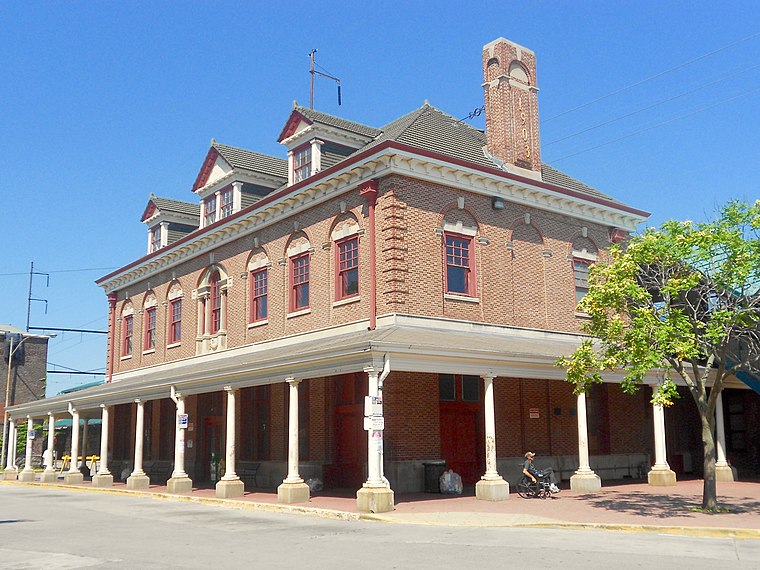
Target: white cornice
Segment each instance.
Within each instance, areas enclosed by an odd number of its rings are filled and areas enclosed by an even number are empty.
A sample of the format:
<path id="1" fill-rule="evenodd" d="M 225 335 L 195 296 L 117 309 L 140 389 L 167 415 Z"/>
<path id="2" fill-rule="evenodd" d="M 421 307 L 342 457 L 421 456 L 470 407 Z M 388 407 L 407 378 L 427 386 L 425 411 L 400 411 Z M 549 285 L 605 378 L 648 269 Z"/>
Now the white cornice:
<path id="1" fill-rule="evenodd" d="M 286 182 L 286 178 L 263 173 L 236 168 L 223 176 L 193 191 L 202 198 L 235 182 L 240 182 L 260 185 L 271 188 L 278 188 Z"/>
<path id="2" fill-rule="evenodd" d="M 292 149 L 315 137 L 350 147 L 351 148 L 361 148 L 373 140 L 373 137 L 360 135 L 338 128 L 318 123 L 314 123 L 302 130 L 282 140 L 281 143 L 289 149 Z"/>
<path id="3" fill-rule="evenodd" d="M 507 201 L 569 216 L 584 221 L 621 228 L 630 231 L 647 218 L 614 207 L 566 194 L 559 188 L 555 191 L 529 183 L 506 178 L 498 170 L 492 173 L 422 156 L 408 151 L 387 148 L 360 161 L 348 165 L 326 178 L 319 179 L 299 189 L 293 194 L 285 194 L 242 217 L 233 217 L 230 221 L 180 244 L 163 248 L 160 255 L 147 260 L 144 264 L 126 269 L 99 285 L 108 293 L 117 290 L 171 268 L 197 256 L 205 254 L 224 243 L 258 231 L 356 188 L 362 182 L 391 174 L 396 174 L 427 181 L 486 196 L 498 196 Z M 215 182 L 219 184 L 233 179 L 231 174 Z"/>

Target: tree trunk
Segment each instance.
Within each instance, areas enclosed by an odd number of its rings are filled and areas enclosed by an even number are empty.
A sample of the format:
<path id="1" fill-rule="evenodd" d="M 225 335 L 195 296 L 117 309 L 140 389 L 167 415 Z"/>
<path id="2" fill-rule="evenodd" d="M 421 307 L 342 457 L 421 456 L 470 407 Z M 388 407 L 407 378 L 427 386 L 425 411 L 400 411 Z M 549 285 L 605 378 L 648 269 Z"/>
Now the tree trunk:
<path id="1" fill-rule="evenodd" d="M 712 423 L 706 413 L 706 409 L 700 406 L 700 415 L 702 427 L 702 439 L 704 447 L 704 465 L 703 463 L 704 479 L 702 510 L 716 511 L 718 507 L 717 502 L 716 475 L 715 469 L 716 453 L 712 427 Z"/>

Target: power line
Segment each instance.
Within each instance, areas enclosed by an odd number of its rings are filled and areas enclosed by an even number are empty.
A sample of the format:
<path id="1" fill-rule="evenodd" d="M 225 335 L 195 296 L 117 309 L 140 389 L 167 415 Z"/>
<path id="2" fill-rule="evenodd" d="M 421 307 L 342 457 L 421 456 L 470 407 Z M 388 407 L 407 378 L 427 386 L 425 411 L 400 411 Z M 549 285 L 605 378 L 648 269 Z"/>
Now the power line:
<path id="1" fill-rule="evenodd" d="M 760 92 L 760 87 L 747 92 L 706 105 L 684 115 L 672 118 L 654 125 L 649 126 L 612 140 L 606 141 L 602 143 L 550 161 L 547 163 L 551 164 L 612 144 L 639 134 L 697 114 L 721 104 L 735 100 L 755 93 Z"/>
<path id="2" fill-rule="evenodd" d="M 706 58 L 731 48 L 760 36 L 760 31 L 735 42 L 699 56 L 676 66 L 657 73 L 656 74 L 623 87 L 607 94 L 541 121 L 541 125 L 560 117 L 584 108 L 643 84 L 693 64 Z"/>
<path id="3" fill-rule="evenodd" d="M 747 72 L 759 68 L 760 64 L 758 64 L 731 74 L 726 75 L 710 83 L 705 84 L 689 91 L 684 92 L 669 98 L 661 100 L 651 105 L 636 110 L 621 116 L 614 118 L 577 132 L 549 142 L 541 144 L 543 149 L 551 145 L 574 137 L 621 120 L 649 110 L 663 104 L 694 93 Z"/>
<path id="4" fill-rule="evenodd" d="M 74 269 L 52 270 L 45 272 L 50 274 L 55 273 L 66 273 L 79 272 L 102 271 L 106 271 L 111 270 L 117 267 L 103 267 L 101 268 L 90 268 Z M 28 272 L 20 272 L 18 273 L 0 273 L 0 277 L 10 276 L 27 275 L 30 273 Z"/>

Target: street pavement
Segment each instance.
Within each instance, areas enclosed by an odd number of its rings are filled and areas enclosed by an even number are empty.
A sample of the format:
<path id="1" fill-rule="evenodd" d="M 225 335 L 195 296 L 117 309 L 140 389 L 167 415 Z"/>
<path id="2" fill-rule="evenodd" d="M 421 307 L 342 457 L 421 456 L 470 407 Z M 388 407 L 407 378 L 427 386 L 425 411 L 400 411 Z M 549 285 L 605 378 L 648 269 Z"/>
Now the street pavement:
<path id="1" fill-rule="evenodd" d="M 278 504 L 275 490 L 246 492 L 241 499 L 216 499 L 214 488 L 195 488 L 189 496 L 168 495 L 165 486 L 153 485 L 146 491 L 128 491 L 124 483 L 115 483 L 111 489 L 96 489 L 89 482 L 67 486 L 60 483 L 51 486 L 87 492 L 129 494 L 171 501 L 187 501 L 225 506 L 229 508 L 288 513 L 339 520 L 371 520 L 394 523 L 471 527 L 569 528 L 717 537 L 760 539 L 760 482 L 718 482 L 719 513 L 704 513 L 699 510 L 702 499 L 702 480 L 693 479 L 678 482 L 675 487 L 653 487 L 641 482 L 604 482 L 601 492 L 594 494 L 575 493 L 566 488 L 549 499 L 522 499 L 512 489 L 508 500 L 495 502 L 477 500 L 472 489 L 466 489 L 460 497 L 429 493 L 395 495 L 395 510 L 387 513 L 365 514 L 357 512 L 354 491 L 327 491 L 315 494 L 307 503 L 292 505 Z M 48 484 L 5 481 L 0 484 L 44 488 Z"/>

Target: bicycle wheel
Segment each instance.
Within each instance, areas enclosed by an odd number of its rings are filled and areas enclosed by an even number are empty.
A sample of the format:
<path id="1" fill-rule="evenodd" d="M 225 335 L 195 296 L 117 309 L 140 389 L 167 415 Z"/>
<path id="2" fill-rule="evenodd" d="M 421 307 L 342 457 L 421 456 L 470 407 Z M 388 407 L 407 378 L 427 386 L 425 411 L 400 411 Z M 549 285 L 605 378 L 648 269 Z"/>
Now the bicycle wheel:
<path id="1" fill-rule="evenodd" d="M 535 496 L 535 489 L 531 481 L 527 477 L 523 477 L 520 481 L 517 486 L 517 491 L 519 496 L 523 498 L 531 498 Z"/>

